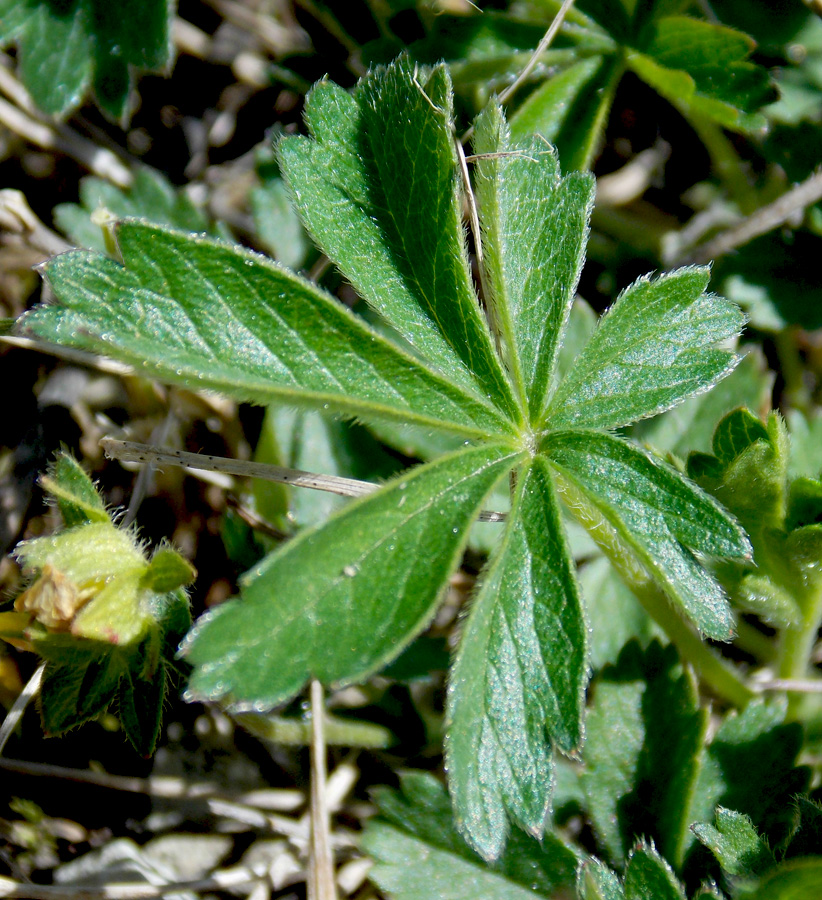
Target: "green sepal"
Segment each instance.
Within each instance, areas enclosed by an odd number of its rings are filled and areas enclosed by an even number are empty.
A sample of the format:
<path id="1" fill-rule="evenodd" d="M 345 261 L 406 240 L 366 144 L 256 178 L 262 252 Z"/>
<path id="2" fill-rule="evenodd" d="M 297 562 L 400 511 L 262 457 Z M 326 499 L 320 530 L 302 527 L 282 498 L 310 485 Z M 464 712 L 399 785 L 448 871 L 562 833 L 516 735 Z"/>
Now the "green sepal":
<path id="1" fill-rule="evenodd" d="M 117 712 L 125 735 L 138 753 L 147 758 L 153 754 L 159 734 L 166 691 L 166 668 L 164 664 L 159 664 L 151 677 L 144 677 L 142 673 L 130 666 L 120 681 L 119 687 Z"/>
<path id="2" fill-rule="evenodd" d="M 60 452 L 47 475 L 41 478 L 41 484 L 44 490 L 56 499 L 58 507 L 65 526 L 69 528 L 91 522 L 109 522 L 110 518 L 100 496 L 89 477 L 76 459 L 70 453 Z"/>
<path id="3" fill-rule="evenodd" d="M 818 801 L 812 800 L 806 796 L 799 796 L 795 798 L 796 814 L 796 820 L 793 832 L 787 842 L 783 859 L 791 859 L 806 856 L 822 856 L 822 806 Z"/>
<path id="4" fill-rule="evenodd" d="M 158 594 L 165 594 L 186 586 L 192 583 L 196 577 L 196 569 L 176 551 L 167 546 L 161 546 L 155 551 L 147 568 L 140 581 L 140 587 Z"/>
<path id="5" fill-rule="evenodd" d="M 118 651 L 103 643 L 90 641 L 70 651 L 65 647 L 53 655 L 69 662 L 48 663 L 41 684 L 39 703 L 43 725 L 46 734 L 54 736 L 59 735 L 94 718 L 104 712 L 115 696 L 125 669 L 125 660 Z M 48 660 L 49 656 L 44 642 L 37 642 L 35 649 Z"/>

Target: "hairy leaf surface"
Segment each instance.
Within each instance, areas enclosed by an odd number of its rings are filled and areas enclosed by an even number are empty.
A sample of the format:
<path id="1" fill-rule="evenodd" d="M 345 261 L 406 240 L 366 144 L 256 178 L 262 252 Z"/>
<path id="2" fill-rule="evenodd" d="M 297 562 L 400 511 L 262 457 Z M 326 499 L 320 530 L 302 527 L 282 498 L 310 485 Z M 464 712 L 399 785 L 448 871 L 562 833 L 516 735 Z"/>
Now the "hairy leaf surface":
<path id="1" fill-rule="evenodd" d="M 467 537 L 467 529 L 493 485 L 517 459 L 496 446 L 465 449 L 394 479 L 378 492 L 355 501 L 323 525 L 303 532 L 261 563 L 249 576 L 241 598 L 223 605 L 199 620 L 184 644 L 185 654 L 196 668 L 188 688 L 191 697 L 225 700 L 238 709 L 268 709 L 294 696 L 311 676 L 328 683 L 351 682 L 368 674 L 395 657 L 428 622 L 447 579 L 456 564 Z"/>
<path id="2" fill-rule="evenodd" d="M 605 434 L 579 430 L 551 434 L 542 447 L 553 464 L 595 505 L 603 517 L 667 590 L 673 602 L 678 603 L 701 630 L 713 637 L 728 640 L 733 626 L 731 610 L 719 583 L 698 563 L 693 554 L 746 558 L 750 555 L 750 547 L 741 529 L 712 499 L 655 458 L 621 439 Z"/>
<path id="3" fill-rule="evenodd" d="M 44 339 L 118 357 L 161 379 L 195 388 L 211 388 L 241 399 L 264 403 L 276 400 L 337 409 L 352 415 L 385 417 L 442 426 L 477 435 L 501 430 L 501 415 L 395 347 L 322 290 L 263 257 L 225 243 L 128 220 L 118 227 L 117 237 L 124 264 L 83 252 L 64 254 L 49 262 L 46 274 L 61 305 L 39 307 L 23 319 L 23 329 Z"/>
<path id="4" fill-rule="evenodd" d="M 565 427 L 617 428 L 671 408 L 688 397 L 706 390 L 731 371 L 738 360 L 731 352 L 713 347 L 716 343 L 739 334 L 745 320 L 735 304 L 704 292 L 710 275 L 706 268 L 686 268 L 654 279 L 642 278 L 624 291 L 602 320 L 590 341 L 557 390 L 544 417 L 545 424 L 554 429 Z"/>
<path id="5" fill-rule="evenodd" d="M 561 179 L 556 152 L 535 137 L 518 144 L 512 141 L 500 107 L 491 104 L 478 120 L 474 150 L 481 157 L 477 162 L 477 194 L 486 264 L 488 298 L 503 341 L 503 348 L 516 389 L 532 420 L 538 419 L 553 375 L 557 356 L 582 267 L 594 189 L 592 177 L 576 173 Z"/>
<path id="6" fill-rule="evenodd" d="M 355 287 L 360 295 L 424 356 L 455 381 L 491 397 L 510 413 L 514 410 L 511 388 L 497 357 L 471 281 L 463 231 L 456 150 L 454 144 L 450 79 L 444 66 L 436 67 L 427 78 L 404 60 L 364 77 L 353 97 L 325 81 L 313 89 L 306 106 L 306 121 L 312 137 L 284 139 L 279 148 L 282 170 L 290 184 L 295 203 L 312 237 Z"/>
<path id="7" fill-rule="evenodd" d="M 518 486 L 504 537 L 487 572 L 467 622 L 452 673 L 449 694 L 446 758 L 457 818 L 474 846 L 486 857 L 496 858 L 503 848 L 507 829 L 506 809 L 527 831 L 540 836 L 549 806 L 552 775 L 550 738 L 565 751 L 572 751 L 581 741 L 587 662 L 586 629 L 573 570 L 546 461 L 538 459 L 518 475 Z"/>

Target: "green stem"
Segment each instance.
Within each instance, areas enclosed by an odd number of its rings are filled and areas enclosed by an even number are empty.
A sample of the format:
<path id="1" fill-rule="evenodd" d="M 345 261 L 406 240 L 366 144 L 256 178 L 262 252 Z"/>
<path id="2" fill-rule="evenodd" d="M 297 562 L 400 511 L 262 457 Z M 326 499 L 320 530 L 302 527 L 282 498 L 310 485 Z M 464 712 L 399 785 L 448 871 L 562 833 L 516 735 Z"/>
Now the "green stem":
<path id="1" fill-rule="evenodd" d="M 809 390 L 804 380 L 804 366 L 796 344 L 797 328 L 789 327 L 777 333 L 774 338 L 774 343 L 779 360 L 780 370 L 785 381 L 784 398 L 786 405 L 793 407 L 806 414 L 811 411 L 812 404 Z"/>
<path id="2" fill-rule="evenodd" d="M 807 678 L 813 675 L 812 655 L 817 639 L 819 629 L 822 624 L 822 585 L 816 584 L 813 588 L 798 598 L 802 614 L 802 620 L 798 626 L 785 629 L 782 635 L 778 673 L 779 677 L 787 679 Z M 788 713 L 790 718 L 796 718 L 800 713 L 800 709 L 806 705 L 809 699 L 801 694 L 790 694 L 788 700 Z"/>

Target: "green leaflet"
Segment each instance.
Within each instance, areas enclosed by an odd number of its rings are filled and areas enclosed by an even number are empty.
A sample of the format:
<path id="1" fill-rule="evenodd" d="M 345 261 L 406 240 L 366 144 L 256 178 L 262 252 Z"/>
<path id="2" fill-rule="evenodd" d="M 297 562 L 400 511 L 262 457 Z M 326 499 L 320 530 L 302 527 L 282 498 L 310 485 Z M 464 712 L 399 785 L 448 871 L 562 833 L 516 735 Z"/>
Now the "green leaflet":
<path id="1" fill-rule="evenodd" d="M 171 60 L 170 24 L 176 4 L 168 0 L 121 0 L 117 4 L 101 0 L 0 0 L 0 44 L 18 43 L 21 78 L 37 104 L 45 113 L 64 115 L 81 102 L 88 87 L 93 86 L 98 103 L 107 114 L 115 118 L 123 118 L 126 113 L 135 70 L 162 70 Z"/>
<path id="2" fill-rule="evenodd" d="M 226 603 L 200 620 L 184 642 L 184 653 L 196 668 L 190 682 L 189 696 L 213 700 L 222 698 L 238 709 L 268 709 L 294 696 L 311 676 L 328 683 L 352 682 L 366 676 L 394 657 L 429 621 L 441 592 L 464 547 L 468 527 L 494 483 L 515 463 L 516 457 L 496 446 L 468 448 L 397 477 L 376 493 L 351 503 L 324 525 L 305 531 L 264 560 L 250 575 L 241 599 Z"/>
<path id="3" fill-rule="evenodd" d="M 446 793 L 434 777 L 427 773 L 409 772 L 402 776 L 400 793 L 383 789 L 375 796 L 381 816 L 369 822 L 363 840 L 364 849 L 374 858 L 376 865 L 370 874 L 375 882 L 397 900 L 528 900 L 535 897 L 551 897 L 569 889 L 573 883 L 577 857 L 557 837 L 547 834 L 541 843 L 519 832 L 513 832 L 504 855 L 491 867 L 469 849 L 454 828 L 453 817 Z"/>
<path id="4" fill-rule="evenodd" d="M 589 176 L 576 173 L 560 179 L 558 158 L 551 148 L 535 137 L 520 143 L 512 142 L 501 108 L 492 103 L 477 120 L 474 150 L 477 155 L 492 154 L 476 161 L 477 199 L 480 209 L 488 298 L 520 403 L 529 410 L 531 421 L 538 421 L 554 372 L 556 359 L 583 264 L 590 213 L 593 204 L 594 180 Z"/>
<path id="5" fill-rule="evenodd" d="M 46 274 L 61 305 L 36 308 L 22 319 L 22 329 L 44 339 L 124 359 L 147 374 L 198 389 L 211 388 L 241 399 L 264 403 L 278 400 L 335 409 L 352 415 L 386 417 L 440 426 L 475 436 L 506 430 L 500 415 L 486 403 L 476 400 L 398 349 L 314 285 L 258 255 L 224 243 L 134 221 L 124 221 L 116 231 L 124 266 L 100 256 L 81 252 L 62 254 L 47 265 Z"/>
<path id="6" fill-rule="evenodd" d="M 418 351 L 456 383 L 482 392 L 512 415 L 515 408 L 510 386 L 497 357 L 472 284 L 465 245 L 453 127 L 450 77 L 443 66 L 436 67 L 427 78 L 404 59 L 364 77 L 353 97 L 325 81 L 314 88 L 306 103 L 306 121 L 312 138 L 288 138 L 279 143 L 280 164 L 309 233 L 365 299 Z"/>
<path id="7" fill-rule="evenodd" d="M 745 320 L 735 304 L 704 292 L 710 275 L 706 268 L 684 268 L 654 279 L 642 278 L 625 290 L 601 321 L 592 338 L 558 388 L 543 419 L 545 425 L 553 429 L 566 427 L 617 428 L 670 409 L 688 397 L 706 390 L 731 371 L 738 360 L 731 352 L 712 348 L 716 343 L 739 334 Z"/>
<path id="8" fill-rule="evenodd" d="M 641 563 L 703 632 L 715 638 L 728 640 L 734 621 L 720 584 L 699 565 L 693 554 L 739 558 L 750 557 L 750 546 L 740 527 L 707 495 L 649 454 L 618 438 L 606 434 L 579 430 L 553 433 L 546 438 L 542 448 L 553 464 L 594 507 Z"/>
<path id="9" fill-rule="evenodd" d="M 566 752 L 580 745 L 587 667 L 586 626 L 547 464 L 539 458 L 518 473 L 518 484 L 505 535 L 486 573 L 463 633 L 459 652 L 452 671 L 449 693 L 446 760 L 457 819 L 470 842 L 486 858 L 497 858 L 504 846 L 507 829 L 506 811 L 534 836 L 541 836 L 549 806 L 552 772 L 550 737 Z"/>

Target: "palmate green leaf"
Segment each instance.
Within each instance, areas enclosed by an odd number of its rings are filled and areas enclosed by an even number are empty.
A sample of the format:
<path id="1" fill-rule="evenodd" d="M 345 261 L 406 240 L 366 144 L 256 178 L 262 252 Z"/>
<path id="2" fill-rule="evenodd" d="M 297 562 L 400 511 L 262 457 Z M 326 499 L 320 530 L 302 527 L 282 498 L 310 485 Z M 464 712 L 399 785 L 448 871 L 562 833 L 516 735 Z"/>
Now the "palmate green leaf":
<path id="1" fill-rule="evenodd" d="M 562 750 L 573 751 L 581 741 L 587 666 L 586 625 L 546 461 L 538 458 L 518 474 L 518 484 L 504 537 L 487 571 L 467 622 L 450 679 L 446 762 L 457 821 L 470 843 L 486 858 L 496 858 L 504 847 L 507 830 L 506 810 L 528 832 L 541 836 L 549 806 L 552 774 L 550 737 Z"/>
<path id="2" fill-rule="evenodd" d="M 680 866 L 690 836 L 692 801 L 707 725 L 707 711 L 699 708 L 695 682 L 691 673 L 680 666 L 674 649 L 653 642 L 644 653 L 635 642 L 627 644 L 616 665 L 606 667 L 595 682 L 593 705 L 587 719 L 588 735 L 585 753 L 586 769 L 582 778 L 593 826 L 611 861 L 618 864 L 638 837 L 652 838 L 666 858 Z"/>
<path id="3" fill-rule="evenodd" d="M 710 275 L 706 268 L 685 268 L 652 280 L 643 277 L 626 290 L 602 319 L 594 335 L 556 391 L 543 420 L 554 430 L 565 427 L 618 428 L 669 409 L 689 397 L 707 390 L 731 371 L 739 359 L 731 352 L 713 347 L 716 343 L 738 335 L 745 321 L 736 304 L 704 292 Z"/>
<path id="4" fill-rule="evenodd" d="M 335 411 L 369 417 L 389 417 L 479 436 L 506 430 L 502 416 L 485 401 L 472 397 L 391 344 L 316 286 L 261 256 L 224 243 L 135 221 L 120 222 L 116 234 L 124 266 L 99 255 L 75 252 L 56 257 L 46 266 L 46 274 L 60 304 L 38 308 L 22 318 L 22 331 L 64 345 L 116 356 L 152 376 L 198 389 L 210 388 L 240 399 L 264 403 L 276 400 L 323 408 L 333 404 Z"/>
<path id="5" fill-rule="evenodd" d="M 368 823 L 362 845 L 377 863 L 369 875 L 381 888 L 397 900 L 522 900 L 554 897 L 573 886 L 578 857 L 555 836 L 548 833 L 541 843 L 518 831 L 514 832 L 502 857 L 492 867 L 468 848 L 454 827 L 452 814 L 446 793 L 434 777 L 427 773 L 409 772 L 401 778 L 402 793 L 382 789 L 375 796 L 381 817 Z"/>
<path id="6" fill-rule="evenodd" d="M 750 558 L 751 549 L 743 531 L 716 502 L 663 463 L 637 447 L 611 435 L 581 430 L 551 433 L 544 441 L 542 448 L 555 468 L 574 490 L 597 510 L 603 521 L 667 591 L 669 596 L 705 634 L 726 641 L 731 635 L 734 621 L 726 597 L 716 581 L 698 562 L 693 553 L 711 557 Z"/>
<path id="7" fill-rule="evenodd" d="M 512 415 L 515 408 L 511 388 L 497 356 L 472 283 L 463 233 L 458 168 L 453 129 L 451 85 L 446 68 L 438 65 L 427 76 L 404 59 L 363 78 L 353 96 L 325 81 L 316 86 L 307 100 L 305 116 L 311 138 L 285 138 L 279 145 L 280 165 L 309 233 L 372 308 L 378 311 L 411 345 L 457 384 L 479 390 Z"/>
<path id="8" fill-rule="evenodd" d="M 535 137 L 518 144 L 512 141 L 500 106 L 491 103 L 477 120 L 474 152 L 480 157 L 476 167 L 477 194 L 485 259 L 487 300 L 498 326 L 512 379 L 523 408 L 529 408 L 531 421 L 538 420 L 551 382 L 563 333 L 575 295 L 584 257 L 594 190 L 594 178 L 577 173 L 561 178 L 556 152 Z"/>
<path id="9" fill-rule="evenodd" d="M 21 78 L 39 107 L 48 114 L 63 115 L 81 103 L 88 86 L 93 85 L 98 102 L 104 111 L 115 118 L 122 118 L 126 112 L 135 70 L 162 70 L 171 60 L 170 24 L 175 4 L 172 0 L 122 0 L 116 4 L 101 0 L 0 0 L 0 44 L 18 43 Z"/>
<path id="10" fill-rule="evenodd" d="M 499 447 L 481 446 L 462 450 L 394 479 L 376 493 L 351 503 L 322 526 L 304 532 L 266 559 L 249 576 L 241 599 L 229 602 L 199 620 L 184 642 L 185 655 L 196 668 L 190 682 L 189 696 L 204 699 L 222 699 L 238 709 L 268 709 L 294 696 L 311 676 L 328 683 L 351 682 L 366 676 L 396 656 L 429 621 L 441 592 L 464 547 L 468 527 L 495 482 L 516 463 L 517 457 Z"/>

